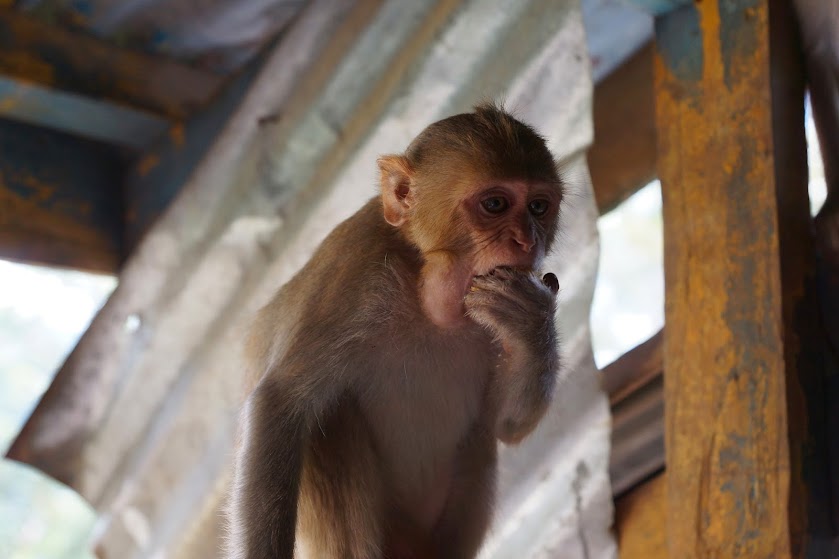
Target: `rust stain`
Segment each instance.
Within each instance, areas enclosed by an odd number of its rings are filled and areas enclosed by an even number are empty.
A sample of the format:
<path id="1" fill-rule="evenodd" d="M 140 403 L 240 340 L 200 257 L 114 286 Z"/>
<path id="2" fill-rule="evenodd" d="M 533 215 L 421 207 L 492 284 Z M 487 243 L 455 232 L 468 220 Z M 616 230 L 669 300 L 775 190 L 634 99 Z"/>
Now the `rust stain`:
<path id="1" fill-rule="evenodd" d="M 147 155 L 141 158 L 137 164 L 137 171 L 140 176 L 147 176 L 160 162 L 160 158 L 156 155 L 150 154 L 152 155 Z"/>
<path id="2" fill-rule="evenodd" d="M 5 74 L 14 76 L 24 82 L 43 84 L 49 85 L 54 84 L 54 69 L 50 64 L 42 60 L 32 53 L 16 51 L 10 52 L 6 52 L 0 51 L 0 66 Z"/>
<path id="3" fill-rule="evenodd" d="M 171 140 L 175 147 L 180 148 L 185 145 L 185 128 L 183 122 L 178 122 L 170 128 L 169 134 Z"/>
<path id="4" fill-rule="evenodd" d="M 98 231 L 53 210 L 42 208 L 36 200 L 18 195 L 7 189 L 4 182 L 0 176 L 0 225 L 7 237 L 11 235 L 21 247 L 34 238 L 52 238 L 60 240 L 62 244 L 74 244 L 82 246 L 97 247 L 101 249 L 113 250 L 113 244 L 109 239 L 105 239 Z"/>
<path id="5" fill-rule="evenodd" d="M 184 64 L 118 48 L 101 40 L 27 17 L 13 10 L 4 10 L 0 15 L 0 72 L 20 80 L 58 88 L 89 96 L 108 99 L 174 118 L 184 118 L 206 104 L 225 82 L 223 76 L 196 69 Z M 64 15 L 85 27 L 87 17 L 83 10 L 70 10 Z M 157 79 L 149 79 L 149 75 L 156 75 Z"/>
<path id="6" fill-rule="evenodd" d="M 49 200 L 55 196 L 56 192 L 56 186 L 46 182 L 33 175 L 23 174 L 15 177 L 17 182 L 24 184 L 32 192 L 28 198 L 35 204 L 41 204 Z"/>
<path id="7" fill-rule="evenodd" d="M 703 85 L 706 89 L 710 86 L 716 88 L 722 80 L 723 73 L 721 49 L 719 31 L 721 23 L 719 11 L 716 6 L 710 3 L 699 6 L 700 19 L 699 24 L 702 31 L 702 50 L 704 54 L 704 73 L 705 79 Z"/>
<path id="8" fill-rule="evenodd" d="M 120 260 L 118 241 L 84 224 L 46 208 L 40 207 L 32 200 L 10 191 L 0 174 L 0 252 L 4 257 L 25 262 L 37 262 L 100 272 L 113 273 L 117 270 Z"/>
<path id="9" fill-rule="evenodd" d="M 0 112 L 10 112 L 16 109 L 20 102 L 19 97 L 15 96 L 10 96 L 6 97 L 0 98 Z"/>
<path id="10" fill-rule="evenodd" d="M 656 59 L 656 108 L 659 133 L 659 166 L 664 198 L 666 304 L 665 375 L 669 543 L 671 557 L 711 557 L 790 558 L 787 505 L 789 481 L 781 312 L 782 306 L 772 144 L 767 5 L 753 6 L 754 0 L 725 0 L 724 12 L 717 1 L 696 3 L 699 30 L 690 48 L 702 51 L 699 80 L 673 66 L 664 54 Z M 760 39 L 727 41 L 736 32 Z M 748 17 L 743 17 L 743 6 L 754 8 Z"/>

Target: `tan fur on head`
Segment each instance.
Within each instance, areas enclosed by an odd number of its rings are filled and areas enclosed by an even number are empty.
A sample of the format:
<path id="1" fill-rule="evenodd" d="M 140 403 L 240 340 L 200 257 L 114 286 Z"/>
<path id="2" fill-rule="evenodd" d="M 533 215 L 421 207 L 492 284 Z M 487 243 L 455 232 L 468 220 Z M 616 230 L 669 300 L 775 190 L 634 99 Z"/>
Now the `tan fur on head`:
<path id="1" fill-rule="evenodd" d="M 455 115 L 432 124 L 422 131 L 410 144 L 403 155 L 387 156 L 380 159 L 381 184 L 387 217 L 394 184 L 410 185 L 413 200 L 423 200 L 415 213 L 407 206 L 403 215 L 412 215 L 412 223 L 407 232 L 415 244 L 425 251 L 456 249 L 441 242 L 444 238 L 451 244 L 455 238 L 451 232 L 460 228 L 459 217 L 453 210 L 467 189 L 499 179 L 542 183 L 551 185 L 561 194 L 563 185 L 556 164 L 543 138 L 531 127 L 516 119 L 501 106 L 493 103 L 484 103 L 474 107 L 474 112 Z"/>

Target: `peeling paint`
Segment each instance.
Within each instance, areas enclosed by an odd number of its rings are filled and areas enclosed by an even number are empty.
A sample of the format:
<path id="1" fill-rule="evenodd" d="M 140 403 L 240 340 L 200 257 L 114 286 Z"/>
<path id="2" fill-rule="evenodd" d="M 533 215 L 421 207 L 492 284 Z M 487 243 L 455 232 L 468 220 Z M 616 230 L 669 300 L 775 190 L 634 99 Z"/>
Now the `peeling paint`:
<path id="1" fill-rule="evenodd" d="M 656 18 L 655 31 L 656 39 L 662 59 L 671 73 L 681 81 L 696 82 L 703 78 L 703 50 L 695 47 L 702 42 L 702 33 L 699 23 L 699 15 L 695 6 L 687 5 L 672 12 L 665 17 Z"/>
<path id="2" fill-rule="evenodd" d="M 111 272 L 115 271 L 121 259 L 122 226 L 120 197 L 113 186 L 119 181 L 121 161 L 112 149 L 98 144 L 10 121 L 0 121 L 0 213 L 0 256 L 25 261 Z"/>
<path id="3" fill-rule="evenodd" d="M 755 52 L 758 39 L 758 27 L 754 25 L 744 25 L 744 23 L 759 16 L 761 12 L 757 10 L 760 0 L 718 0 L 720 23 L 718 30 L 724 70 L 724 78 L 727 87 L 732 88 L 732 81 L 737 74 L 736 64 L 751 63 L 751 55 Z"/>
<path id="4" fill-rule="evenodd" d="M 223 76 L 193 68 L 169 59 L 152 57 L 135 51 L 122 50 L 91 36 L 74 32 L 56 25 L 50 25 L 10 10 L 0 13 L 0 73 L 11 79 L 102 100 L 107 100 L 123 107 L 131 107 L 171 118 L 184 118 L 209 101 L 223 85 Z M 62 17 L 86 26 L 84 10 L 74 10 Z"/>
<path id="5" fill-rule="evenodd" d="M 783 326 L 775 166 L 772 144 L 773 127 L 767 2 L 753 0 L 703 0 L 664 17 L 657 27 L 661 56 L 656 68 L 659 163 L 664 201 L 666 297 L 665 388 L 667 437 L 668 535 L 672 557 L 716 557 L 789 558 L 790 554 L 789 467 Z"/>

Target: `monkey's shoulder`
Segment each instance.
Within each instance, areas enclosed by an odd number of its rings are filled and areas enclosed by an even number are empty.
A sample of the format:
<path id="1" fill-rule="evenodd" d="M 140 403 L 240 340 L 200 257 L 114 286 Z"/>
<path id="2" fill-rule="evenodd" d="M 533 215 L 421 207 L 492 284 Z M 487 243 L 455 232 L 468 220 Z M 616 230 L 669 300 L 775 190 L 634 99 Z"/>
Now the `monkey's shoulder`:
<path id="1" fill-rule="evenodd" d="M 334 324 L 346 327 L 383 319 L 382 314 L 392 313 L 397 307 L 410 306 L 413 311 L 419 265 L 417 253 L 395 228 L 386 223 L 382 216 L 381 200 L 377 197 L 371 200 L 355 214 L 337 226 L 323 241 L 306 264 L 279 292 L 272 306 L 293 323 Z"/>

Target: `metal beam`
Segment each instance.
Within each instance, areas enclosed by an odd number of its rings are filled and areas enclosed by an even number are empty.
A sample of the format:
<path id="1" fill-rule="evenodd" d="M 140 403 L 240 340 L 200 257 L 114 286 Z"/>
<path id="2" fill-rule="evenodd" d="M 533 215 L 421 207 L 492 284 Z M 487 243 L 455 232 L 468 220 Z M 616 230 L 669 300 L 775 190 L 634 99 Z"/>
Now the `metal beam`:
<path id="1" fill-rule="evenodd" d="M 659 16 L 681 7 L 691 4 L 693 0 L 628 0 L 628 3 L 637 7 L 653 15 Z"/>
<path id="2" fill-rule="evenodd" d="M 664 208 L 667 337 L 664 344 L 668 543 L 670 557 L 724 557 L 783 558 L 827 556 L 826 542 L 828 506 L 819 501 L 827 493 L 820 425 L 824 425 L 816 326 L 818 314 L 809 283 L 814 257 L 807 200 L 802 77 L 790 24 L 794 19 L 784 0 L 723 0 L 697 3 L 671 12 L 657 21 L 656 98 L 659 152 Z"/>
<path id="3" fill-rule="evenodd" d="M 56 90 L 0 76 L 0 117 L 46 127 L 82 137 L 140 150 L 148 146 L 166 131 L 169 122 L 159 116 L 148 112 L 97 100 L 71 93 Z"/>
<path id="4" fill-rule="evenodd" d="M 185 118 L 204 105 L 218 91 L 224 80 L 222 76 L 198 70 L 171 60 L 122 49 L 90 36 L 33 20 L 12 10 L 0 9 L 0 75 L 6 77 L 0 84 L 0 110 L 5 117 L 57 128 L 95 138 L 117 140 L 121 143 L 134 144 L 139 126 L 142 134 L 150 134 L 161 127 L 161 120 Z M 122 137 L 116 137 L 113 122 L 126 120 L 133 125 L 125 128 Z M 66 108 L 75 113 L 72 117 L 62 116 Z M 60 93 L 54 99 L 50 98 L 50 89 Z"/>
<path id="5" fill-rule="evenodd" d="M 119 151 L 112 147 L 24 124 L 0 119 L 0 204 L 0 257 L 19 261 L 82 269 L 100 272 L 115 273 L 122 259 L 122 212 L 119 186 L 122 169 L 122 163 Z"/>

